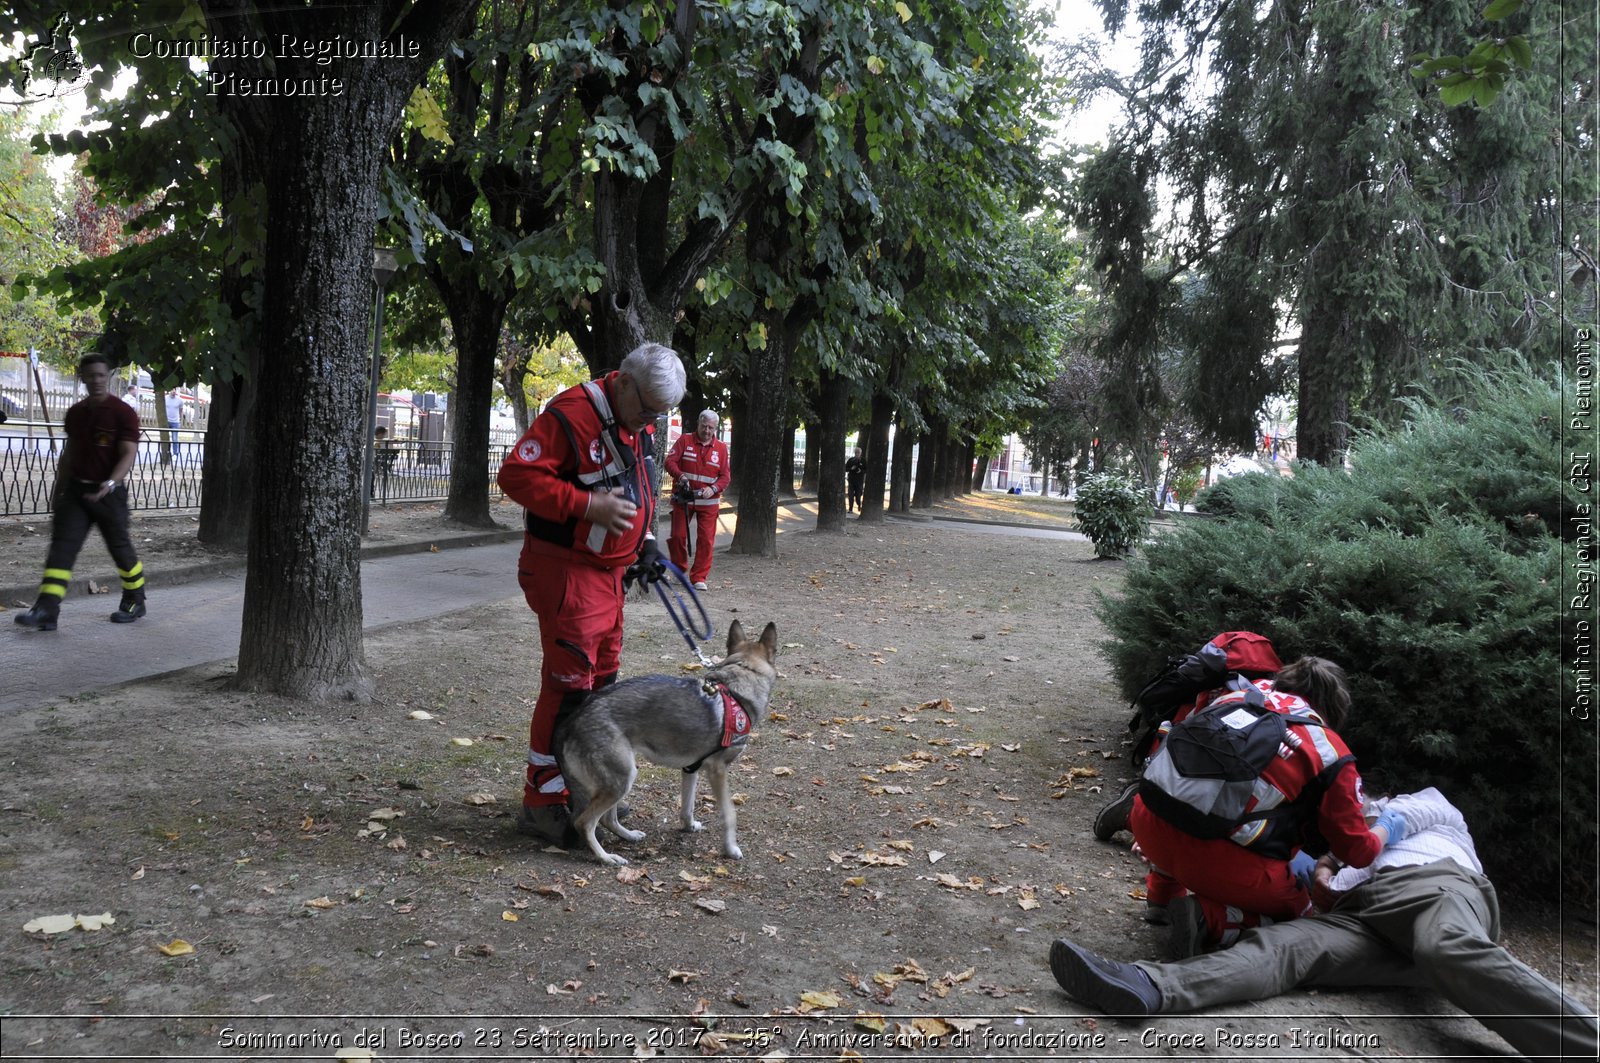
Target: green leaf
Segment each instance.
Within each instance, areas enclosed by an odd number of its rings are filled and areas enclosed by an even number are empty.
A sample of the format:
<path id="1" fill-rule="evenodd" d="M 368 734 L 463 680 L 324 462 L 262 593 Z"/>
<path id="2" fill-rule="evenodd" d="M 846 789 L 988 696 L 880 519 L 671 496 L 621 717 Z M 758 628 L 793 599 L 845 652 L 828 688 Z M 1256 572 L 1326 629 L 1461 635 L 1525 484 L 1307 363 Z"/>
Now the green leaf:
<path id="1" fill-rule="evenodd" d="M 1520 35 L 1509 38 L 1505 41 L 1506 50 L 1516 65 L 1525 70 L 1531 70 L 1533 66 L 1533 51 L 1526 37 Z"/>
<path id="2" fill-rule="evenodd" d="M 1519 12 L 1524 6 L 1525 0 L 1494 0 L 1483 10 L 1482 17 L 1487 21 L 1499 21 L 1507 18 Z"/>
<path id="3" fill-rule="evenodd" d="M 904 1 L 900 0 L 895 3 L 895 10 L 903 23 L 911 21 L 912 13 L 910 9 Z"/>
<path id="4" fill-rule="evenodd" d="M 1473 80 L 1463 77 L 1461 81 L 1451 84 L 1441 84 L 1439 91 L 1441 102 L 1448 106 L 1458 106 L 1466 103 L 1473 98 L 1476 84 Z"/>

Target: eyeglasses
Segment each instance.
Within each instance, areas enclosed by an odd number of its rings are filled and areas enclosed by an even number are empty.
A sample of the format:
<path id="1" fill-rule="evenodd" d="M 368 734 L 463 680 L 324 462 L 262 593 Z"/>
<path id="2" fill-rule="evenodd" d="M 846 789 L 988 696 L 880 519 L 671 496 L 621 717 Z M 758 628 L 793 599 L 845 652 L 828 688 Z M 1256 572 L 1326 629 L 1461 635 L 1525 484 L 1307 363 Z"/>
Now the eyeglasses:
<path id="1" fill-rule="evenodd" d="M 630 377 L 640 409 L 640 417 L 652 421 L 664 418 L 668 415 L 668 411 L 652 409 L 645 404 L 643 393 L 636 380 Z"/>

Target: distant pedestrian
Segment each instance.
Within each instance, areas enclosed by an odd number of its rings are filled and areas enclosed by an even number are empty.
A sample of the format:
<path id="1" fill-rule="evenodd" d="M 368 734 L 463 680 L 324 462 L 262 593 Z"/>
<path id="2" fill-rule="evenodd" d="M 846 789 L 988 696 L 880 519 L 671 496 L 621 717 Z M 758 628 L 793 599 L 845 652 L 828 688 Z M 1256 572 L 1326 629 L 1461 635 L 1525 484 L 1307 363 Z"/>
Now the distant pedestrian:
<path id="1" fill-rule="evenodd" d="M 859 515 L 863 501 L 864 488 L 865 464 L 861 448 L 857 447 L 847 460 L 844 467 L 847 483 L 847 511 L 854 509 Z"/>
<path id="2" fill-rule="evenodd" d="M 170 430 L 178 430 L 181 426 L 182 402 L 177 392 L 166 392 L 165 397 L 165 412 L 167 425 Z"/>
<path id="3" fill-rule="evenodd" d="M 720 419 L 715 411 L 708 409 L 700 412 L 695 433 L 679 435 L 666 459 L 666 470 L 676 481 L 672 499 L 669 551 L 672 562 L 688 574 L 696 589 L 705 590 L 711 568 L 721 497 L 730 480 L 729 457 L 727 445 L 715 437 Z M 690 564 L 689 540 L 691 517 L 696 529 L 692 568 Z"/>
<path id="4" fill-rule="evenodd" d="M 129 534 L 129 504 L 125 481 L 136 460 L 140 423 L 134 408 L 110 394 L 111 364 L 105 355 L 91 352 L 79 360 L 78 374 L 89 395 L 69 408 L 63 422 L 67 440 L 58 463 L 53 495 L 52 535 L 40 588 L 34 607 L 15 617 L 15 623 L 42 631 L 56 630 L 61 603 L 71 579 L 71 570 L 92 525 L 99 527 L 120 575 L 123 589 L 119 608 L 108 618 L 115 623 L 132 623 L 146 614 L 145 577 Z"/>

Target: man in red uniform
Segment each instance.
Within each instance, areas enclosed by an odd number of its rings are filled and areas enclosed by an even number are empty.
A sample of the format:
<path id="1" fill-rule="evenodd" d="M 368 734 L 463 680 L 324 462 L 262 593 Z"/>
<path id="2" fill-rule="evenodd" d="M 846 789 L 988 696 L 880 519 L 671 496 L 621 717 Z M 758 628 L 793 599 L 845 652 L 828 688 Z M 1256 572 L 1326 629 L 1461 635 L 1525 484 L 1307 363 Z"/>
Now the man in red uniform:
<path id="1" fill-rule="evenodd" d="M 128 494 L 125 483 L 137 456 L 140 419 L 132 407 L 109 393 L 111 365 L 105 354 L 89 353 L 80 360 L 78 374 L 89 395 L 69 408 L 62 423 L 68 440 L 58 463 L 53 498 L 52 536 L 39 593 L 33 607 L 15 617 L 15 623 L 45 632 L 57 629 L 60 606 L 71 580 L 71 569 L 92 525 L 99 527 L 119 573 L 123 590 L 119 608 L 108 618 L 115 623 L 132 623 L 146 614 L 144 573 L 130 538 Z"/>
<path id="2" fill-rule="evenodd" d="M 700 413 L 695 434 L 681 434 L 666 458 L 666 470 L 674 479 L 669 550 L 672 562 L 688 574 L 696 589 L 705 591 L 711 567 L 720 506 L 719 501 L 729 482 L 730 472 L 727 445 L 716 437 L 719 416 L 708 408 Z M 689 526 L 691 513 L 695 524 L 695 546 L 692 572 L 689 563 Z"/>
<path id="3" fill-rule="evenodd" d="M 530 723 L 528 761 L 519 830 L 557 845 L 571 842 L 565 782 L 550 749 L 556 719 L 564 694 L 606 686 L 617 678 L 620 661 L 625 576 L 655 581 L 662 571 L 653 530 L 655 488 L 649 460 L 654 425 L 684 394 L 685 372 L 673 349 L 649 342 L 633 350 L 614 373 L 556 395 L 504 460 L 497 479 L 505 494 L 525 508 L 526 533 L 517 576 L 529 605 L 538 617 L 542 652 L 540 691 Z"/>

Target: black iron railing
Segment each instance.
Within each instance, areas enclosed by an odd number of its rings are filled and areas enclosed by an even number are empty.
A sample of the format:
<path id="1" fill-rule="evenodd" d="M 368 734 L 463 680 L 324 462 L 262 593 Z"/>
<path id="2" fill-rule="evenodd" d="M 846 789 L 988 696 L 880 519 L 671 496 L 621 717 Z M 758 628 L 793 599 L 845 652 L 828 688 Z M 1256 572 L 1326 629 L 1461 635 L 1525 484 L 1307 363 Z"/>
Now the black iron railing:
<path id="1" fill-rule="evenodd" d="M 142 511 L 190 510 L 200 508 L 204 433 L 186 430 L 143 429 L 140 436 L 139 455 L 128 481 L 131 508 Z M 0 428 L 0 515 L 19 516 L 48 513 L 64 436 L 59 425 L 10 421 Z M 448 494 L 453 442 L 398 440 L 379 443 L 375 453 L 373 499 L 379 504 L 444 500 Z M 491 501 L 501 497 L 493 478 L 510 446 L 490 445 L 488 457 Z"/>

